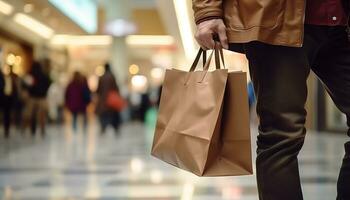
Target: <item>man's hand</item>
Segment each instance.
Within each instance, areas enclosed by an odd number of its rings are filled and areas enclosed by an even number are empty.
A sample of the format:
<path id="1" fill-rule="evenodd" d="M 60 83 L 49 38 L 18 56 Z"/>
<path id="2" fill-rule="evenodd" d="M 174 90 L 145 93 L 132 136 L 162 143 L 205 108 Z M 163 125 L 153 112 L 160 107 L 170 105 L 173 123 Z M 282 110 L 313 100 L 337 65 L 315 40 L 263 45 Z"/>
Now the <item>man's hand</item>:
<path id="1" fill-rule="evenodd" d="M 213 37 L 214 35 L 218 35 L 220 40 L 220 42 L 223 48 L 228 49 L 228 44 L 226 31 L 226 27 L 222 19 L 212 19 L 210 20 L 204 21 L 198 24 L 197 27 L 197 31 L 195 35 L 195 37 L 198 43 L 204 50 L 213 49 L 215 45 L 215 40 L 214 42 Z"/>

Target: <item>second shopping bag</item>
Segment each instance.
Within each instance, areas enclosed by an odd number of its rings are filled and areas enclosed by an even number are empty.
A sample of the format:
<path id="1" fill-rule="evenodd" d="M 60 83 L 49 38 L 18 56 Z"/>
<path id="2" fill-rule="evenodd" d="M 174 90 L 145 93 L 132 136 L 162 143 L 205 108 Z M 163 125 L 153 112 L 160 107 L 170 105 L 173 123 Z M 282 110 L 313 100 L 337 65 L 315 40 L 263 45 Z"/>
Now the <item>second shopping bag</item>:
<path id="1" fill-rule="evenodd" d="M 199 176 L 223 176 L 252 174 L 249 125 L 248 116 L 248 104 L 245 73 L 241 72 L 233 73 L 229 73 L 227 69 L 220 69 L 219 52 L 222 53 L 222 50 L 217 49 L 215 53 L 216 71 L 209 71 L 209 65 L 214 53 L 212 52 L 202 71 L 194 71 L 197 65 L 203 50 L 200 50 L 189 72 L 177 70 L 167 70 L 163 86 L 159 111 L 152 150 L 152 155 L 170 164 L 193 173 Z"/>

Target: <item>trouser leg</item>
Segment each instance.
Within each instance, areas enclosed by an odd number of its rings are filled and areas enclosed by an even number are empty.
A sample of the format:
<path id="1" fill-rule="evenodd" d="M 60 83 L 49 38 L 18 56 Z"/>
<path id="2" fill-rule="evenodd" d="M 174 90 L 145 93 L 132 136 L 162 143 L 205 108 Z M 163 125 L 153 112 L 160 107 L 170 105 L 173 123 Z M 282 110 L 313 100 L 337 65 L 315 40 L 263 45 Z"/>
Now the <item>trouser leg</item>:
<path id="1" fill-rule="evenodd" d="M 38 117 L 38 113 L 39 111 L 37 101 L 36 99 L 33 99 L 33 103 L 32 107 L 33 106 L 30 114 L 31 118 L 30 116 L 30 127 L 32 136 L 34 136 L 36 133 Z"/>
<path id="2" fill-rule="evenodd" d="M 111 121 L 113 126 L 115 130 L 118 130 L 121 122 L 121 118 L 120 113 L 116 112 L 115 112 L 111 114 Z"/>
<path id="3" fill-rule="evenodd" d="M 339 175 L 337 186 L 337 191 L 338 193 L 337 200 L 346 200 L 350 199 L 350 193 L 349 189 L 350 183 L 350 142 L 346 142 L 348 143 L 345 143 L 345 152 L 346 152 L 344 157 L 343 160 Z"/>
<path id="4" fill-rule="evenodd" d="M 12 100 L 13 99 L 9 97 L 5 97 L 4 100 L 4 106 L 3 110 L 4 114 L 3 113 L 4 129 L 4 133 L 6 138 L 8 138 L 10 133 L 11 117 Z"/>
<path id="5" fill-rule="evenodd" d="M 345 28 L 337 27 L 332 27 L 327 29 L 327 35 L 330 39 L 327 45 L 322 48 L 317 56 L 317 60 L 311 68 L 324 84 L 328 92 L 336 105 L 347 117 L 347 123 L 350 127 L 350 43 L 347 39 L 347 35 Z M 341 168 L 338 181 L 338 195 L 337 200 L 350 200 L 350 142 L 345 143 L 345 144 L 345 154 Z M 350 129 L 347 134 L 350 136 Z"/>
<path id="6" fill-rule="evenodd" d="M 102 134 L 105 133 L 107 127 L 109 123 L 108 113 L 104 112 L 106 113 L 101 113 L 99 117 L 100 121 L 101 128 L 101 132 Z"/>
<path id="7" fill-rule="evenodd" d="M 77 112 L 73 112 L 72 115 L 73 120 L 72 118 L 73 129 L 75 131 L 77 131 L 77 123 L 78 113 Z"/>
<path id="8" fill-rule="evenodd" d="M 86 112 L 82 112 L 83 122 L 83 130 L 86 131 L 88 123 L 88 117 Z"/>
<path id="9" fill-rule="evenodd" d="M 45 136 L 46 132 L 46 128 L 47 114 L 47 105 L 46 98 L 39 98 L 38 101 L 38 119 L 40 127 L 41 135 L 44 136 Z"/>
<path id="10" fill-rule="evenodd" d="M 257 180 L 260 200 L 303 200 L 300 182 L 297 156 L 304 142 L 305 132 L 304 124 L 306 117 L 306 112 L 304 108 L 307 96 L 307 88 L 306 81 L 310 70 L 308 66 L 308 62 L 304 52 L 301 48 L 295 48 L 269 45 L 258 42 L 252 42 L 245 45 L 245 52 L 249 61 L 251 77 L 254 85 L 257 99 L 257 113 L 260 119 L 259 128 L 257 156 L 256 162 L 257 172 Z"/>

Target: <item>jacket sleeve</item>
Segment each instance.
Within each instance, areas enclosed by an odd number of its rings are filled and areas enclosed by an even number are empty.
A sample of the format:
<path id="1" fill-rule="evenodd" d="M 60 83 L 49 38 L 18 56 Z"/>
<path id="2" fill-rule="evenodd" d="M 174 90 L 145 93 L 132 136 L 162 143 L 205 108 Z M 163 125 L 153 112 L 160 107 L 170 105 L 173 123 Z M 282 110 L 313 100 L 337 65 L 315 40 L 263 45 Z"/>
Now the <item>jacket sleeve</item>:
<path id="1" fill-rule="evenodd" d="M 194 12 L 194 16 L 196 24 L 200 24 L 199 23 L 210 19 L 214 19 L 223 18 L 223 14 L 222 1 L 224 0 L 192 0 L 192 7 Z"/>

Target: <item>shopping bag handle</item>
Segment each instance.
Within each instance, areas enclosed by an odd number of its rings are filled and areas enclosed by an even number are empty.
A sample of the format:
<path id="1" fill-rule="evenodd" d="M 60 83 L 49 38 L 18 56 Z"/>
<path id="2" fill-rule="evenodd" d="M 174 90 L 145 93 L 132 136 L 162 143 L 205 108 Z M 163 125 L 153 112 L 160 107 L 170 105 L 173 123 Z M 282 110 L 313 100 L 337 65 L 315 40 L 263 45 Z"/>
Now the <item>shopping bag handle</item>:
<path id="1" fill-rule="evenodd" d="M 200 59 L 200 58 L 203 53 L 203 69 L 204 69 L 206 61 L 208 60 L 206 60 L 207 54 L 207 52 L 201 48 L 200 48 L 192 65 L 190 69 L 190 73 L 191 72 L 195 71 L 196 68 Z"/>
<path id="2" fill-rule="evenodd" d="M 220 69 L 221 68 L 220 63 L 220 58 L 221 58 L 223 65 L 224 69 L 226 69 L 225 63 L 224 60 L 223 51 L 222 46 L 220 42 L 219 36 L 218 34 L 214 34 L 213 37 L 213 39 L 215 43 L 214 47 L 215 51 L 215 63 L 216 69 Z"/>
<path id="3" fill-rule="evenodd" d="M 200 48 L 194 61 L 189 71 L 191 72 L 195 71 L 201 56 L 203 53 L 203 70 L 205 71 L 209 69 L 210 62 L 210 60 L 211 58 L 207 60 L 206 58 L 207 56 L 206 50 L 204 50 L 201 48 Z M 226 69 L 223 53 L 222 47 L 221 47 L 220 43 L 215 41 L 215 46 L 213 51 L 215 54 L 215 63 L 216 69 L 220 69 L 221 68 L 220 59 L 221 59 L 224 69 Z M 207 64 L 208 62 L 209 64 Z"/>
<path id="4" fill-rule="evenodd" d="M 206 51 L 201 48 L 199 50 L 195 59 L 195 60 L 190 69 L 190 72 L 193 72 L 196 68 L 198 64 L 200 58 L 203 53 L 203 75 L 199 82 L 199 83 L 203 82 L 208 72 L 211 61 L 214 54 L 215 54 L 215 61 L 216 69 L 220 69 L 220 57 L 221 59 L 225 70 L 226 68 L 224 60 L 223 51 L 221 47 L 220 43 L 216 42 L 215 43 L 214 51 L 213 49 L 207 61 L 206 58 Z M 184 84 L 187 85 L 190 78 L 190 74 L 189 73 L 186 79 Z"/>
<path id="5" fill-rule="evenodd" d="M 216 42 L 215 41 L 215 46 L 213 52 L 212 50 L 212 54 L 214 51 L 215 55 L 215 63 L 216 69 L 221 69 L 221 65 L 220 60 L 220 58 L 223 64 L 225 70 L 226 68 L 224 60 L 223 51 L 221 46 L 220 43 Z M 208 60 L 209 61 L 205 64 L 204 71 L 208 71 L 211 60 L 211 56 Z"/>
<path id="6" fill-rule="evenodd" d="M 219 44 L 215 50 L 215 55 L 216 69 L 220 69 L 221 68 L 220 65 L 220 59 L 221 59 L 224 69 L 226 69 L 226 67 L 224 59 L 223 50 L 220 44 Z"/>
<path id="7" fill-rule="evenodd" d="M 199 83 L 203 82 L 204 79 L 208 71 L 209 66 L 211 62 L 213 54 L 214 54 L 214 49 L 210 54 L 208 61 L 204 63 L 203 70 L 203 75 L 200 81 L 199 82 Z M 202 49 L 200 49 L 195 60 L 195 61 L 192 66 L 190 70 L 190 72 L 193 72 L 195 69 L 198 63 L 198 61 L 200 57 L 204 50 Z M 191 73 L 188 73 L 185 79 L 184 85 L 188 85 L 189 79 L 190 81 Z"/>

